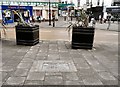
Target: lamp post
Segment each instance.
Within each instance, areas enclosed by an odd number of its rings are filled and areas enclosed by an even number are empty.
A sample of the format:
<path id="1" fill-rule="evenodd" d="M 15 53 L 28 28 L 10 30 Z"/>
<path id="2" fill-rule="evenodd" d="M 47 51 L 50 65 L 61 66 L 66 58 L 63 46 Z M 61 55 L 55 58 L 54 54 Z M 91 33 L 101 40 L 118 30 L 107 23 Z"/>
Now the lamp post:
<path id="1" fill-rule="evenodd" d="M 91 21 L 92 16 L 93 17 L 92 5 L 92 0 L 91 0 L 89 4 L 90 8 L 89 15 L 89 24 Z"/>
<path id="2" fill-rule="evenodd" d="M 89 2 L 90 9 L 89 11 L 89 15 L 92 15 L 93 11 L 92 13 L 92 0 Z"/>
<path id="3" fill-rule="evenodd" d="M 50 0 L 49 1 L 49 27 L 51 24 L 51 13 L 50 4 Z"/>
<path id="4" fill-rule="evenodd" d="M 102 21 L 104 13 L 103 14 L 104 6 L 104 0 L 102 2 L 102 10 L 101 17 L 101 21 L 100 21 L 102 24 Z"/>
<path id="5" fill-rule="evenodd" d="M 91 2 L 90 7 L 92 10 L 92 0 L 91 0 L 90 4 Z"/>

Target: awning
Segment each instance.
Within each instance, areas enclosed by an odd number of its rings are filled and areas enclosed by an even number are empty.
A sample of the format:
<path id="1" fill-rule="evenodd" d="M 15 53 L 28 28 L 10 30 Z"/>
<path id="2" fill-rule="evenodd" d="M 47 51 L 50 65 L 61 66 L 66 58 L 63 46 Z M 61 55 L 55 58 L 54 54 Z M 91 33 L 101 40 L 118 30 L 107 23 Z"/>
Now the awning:
<path id="1" fill-rule="evenodd" d="M 73 4 L 65 4 L 61 3 L 57 6 L 62 7 L 73 6 L 75 5 Z"/>
<path id="2" fill-rule="evenodd" d="M 115 6 L 111 6 L 113 7 L 108 7 L 106 8 L 106 12 L 113 13 L 120 13 L 120 6 L 115 7 L 117 6 Z"/>

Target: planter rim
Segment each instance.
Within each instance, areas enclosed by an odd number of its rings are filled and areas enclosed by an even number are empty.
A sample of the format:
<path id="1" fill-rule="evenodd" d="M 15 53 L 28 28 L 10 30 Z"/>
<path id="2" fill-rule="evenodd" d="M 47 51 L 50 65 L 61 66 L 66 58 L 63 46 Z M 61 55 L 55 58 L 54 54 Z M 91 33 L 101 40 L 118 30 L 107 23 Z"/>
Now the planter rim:
<path id="1" fill-rule="evenodd" d="M 39 25 L 27 26 L 16 25 L 15 27 L 19 27 L 22 28 L 20 27 L 29 28 L 39 27 Z"/>
<path id="2" fill-rule="evenodd" d="M 75 28 L 95 28 L 90 26 L 87 27 L 75 26 L 72 27 Z"/>

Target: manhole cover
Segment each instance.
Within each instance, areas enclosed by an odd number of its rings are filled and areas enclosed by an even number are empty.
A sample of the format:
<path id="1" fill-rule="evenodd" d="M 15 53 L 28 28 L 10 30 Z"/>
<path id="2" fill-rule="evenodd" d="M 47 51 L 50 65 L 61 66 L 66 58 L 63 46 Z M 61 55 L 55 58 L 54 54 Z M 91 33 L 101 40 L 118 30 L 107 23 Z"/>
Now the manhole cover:
<path id="1" fill-rule="evenodd" d="M 33 72 L 37 72 L 35 71 L 40 72 L 73 72 L 77 71 L 77 70 L 73 62 L 74 61 L 68 60 L 70 61 L 55 60 L 51 60 L 53 61 L 36 61 L 34 62 L 32 67 L 30 71 Z"/>
<path id="2" fill-rule="evenodd" d="M 69 69 L 70 69 L 68 64 L 63 62 L 44 62 L 42 70 L 45 71 L 66 71 L 64 70 L 69 71 Z"/>

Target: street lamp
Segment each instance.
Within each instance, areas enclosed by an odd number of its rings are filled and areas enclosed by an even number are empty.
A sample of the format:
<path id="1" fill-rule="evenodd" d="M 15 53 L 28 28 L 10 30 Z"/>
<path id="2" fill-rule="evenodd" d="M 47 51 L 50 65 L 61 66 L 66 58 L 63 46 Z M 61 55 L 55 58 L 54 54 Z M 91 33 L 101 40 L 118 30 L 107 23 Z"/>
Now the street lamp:
<path id="1" fill-rule="evenodd" d="M 49 1 L 49 27 L 51 24 L 51 13 L 50 4 L 50 0 Z"/>
<path id="2" fill-rule="evenodd" d="M 91 14 L 93 14 L 92 7 L 92 0 L 91 0 L 90 5 L 90 10 L 91 8 L 90 13 Z"/>
<path id="3" fill-rule="evenodd" d="M 90 5 L 91 10 L 92 8 L 92 0 L 91 0 Z"/>
<path id="4" fill-rule="evenodd" d="M 103 14 L 104 6 L 104 0 L 102 2 L 102 8 L 101 19 L 101 24 L 102 22 L 102 21 L 104 13 Z"/>

